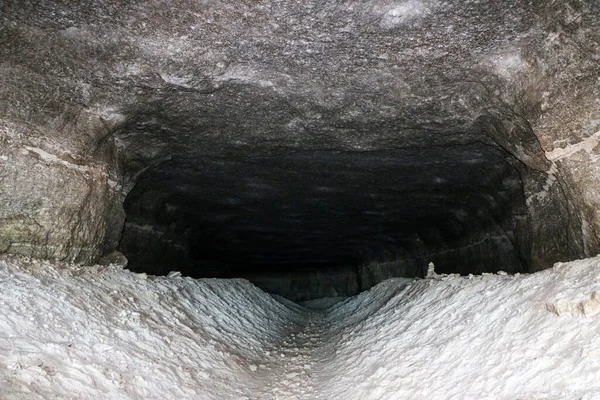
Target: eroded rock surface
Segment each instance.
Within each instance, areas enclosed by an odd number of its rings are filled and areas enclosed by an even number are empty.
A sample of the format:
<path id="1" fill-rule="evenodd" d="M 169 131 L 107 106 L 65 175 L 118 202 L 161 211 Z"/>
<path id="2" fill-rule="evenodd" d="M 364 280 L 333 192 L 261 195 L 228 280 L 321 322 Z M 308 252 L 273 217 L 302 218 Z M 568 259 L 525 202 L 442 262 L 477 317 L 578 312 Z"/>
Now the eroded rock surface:
<path id="1" fill-rule="evenodd" d="M 429 260 L 442 272 L 533 271 L 600 251 L 598 162 L 600 129 L 600 8 L 596 1 L 437 1 L 433 0 L 334 2 L 97 1 L 76 4 L 70 2 L 2 1 L 0 9 L 0 251 L 91 263 L 119 248 L 135 268 L 163 274 L 174 268 L 196 276 L 250 276 L 270 270 L 296 277 L 308 267 L 320 271 L 346 268 L 358 291 L 389 275 L 421 275 Z"/>

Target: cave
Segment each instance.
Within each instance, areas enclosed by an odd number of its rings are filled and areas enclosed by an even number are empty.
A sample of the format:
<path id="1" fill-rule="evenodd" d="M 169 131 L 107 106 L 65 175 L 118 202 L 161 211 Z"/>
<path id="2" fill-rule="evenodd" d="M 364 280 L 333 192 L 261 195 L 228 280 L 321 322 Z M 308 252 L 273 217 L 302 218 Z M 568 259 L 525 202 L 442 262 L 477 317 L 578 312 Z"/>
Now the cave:
<path id="1" fill-rule="evenodd" d="M 438 272 L 444 273 L 527 272 L 530 264 L 525 252 L 530 244 L 523 227 L 527 219 L 524 192 L 518 162 L 503 149 L 479 138 L 481 132 L 475 132 L 469 142 L 431 148 L 362 151 L 304 151 L 248 155 L 246 151 L 190 158 L 172 158 L 146 170 L 140 177 L 125 201 L 126 221 L 119 248 L 127 257 L 130 269 L 157 275 L 176 270 L 193 277 L 245 277 L 268 290 L 298 300 L 306 300 L 317 297 L 354 295 L 392 276 L 422 277 L 429 262 L 434 262 Z"/>
<path id="2" fill-rule="evenodd" d="M 24 400 L 61 398 L 255 400 L 336 399 L 359 400 L 412 399 L 600 399 L 600 149 L 600 0 L 271 0 L 0 0 L 0 398 Z"/>
<path id="3" fill-rule="evenodd" d="M 557 262 L 592 256 L 600 251 L 597 165 L 600 122 L 598 3 L 584 0 L 555 3 L 523 1 L 438 2 L 413 0 L 401 2 L 266 3 L 148 2 L 93 1 L 79 6 L 69 2 L 1 1 L 0 92 L 0 252 L 86 264 L 126 262 L 132 271 L 163 276 L 175 271 L 194 278 L 246 278 L 267 291 L 295 300 L 354 295 L 392 277 L 425 277 L 430 262 L 438 273 L 467 275 L 498 272 L 527 273 L 547 269 Z"/>

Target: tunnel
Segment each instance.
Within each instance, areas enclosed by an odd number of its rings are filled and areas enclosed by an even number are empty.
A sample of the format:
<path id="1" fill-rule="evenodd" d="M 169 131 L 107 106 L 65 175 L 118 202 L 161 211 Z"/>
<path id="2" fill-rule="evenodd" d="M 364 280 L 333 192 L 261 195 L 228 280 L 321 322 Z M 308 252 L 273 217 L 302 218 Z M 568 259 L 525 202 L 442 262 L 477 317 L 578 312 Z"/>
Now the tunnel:
<path id="1" fill-rule="evenodd" d="M 301 301 L 320 297 L 354 295 L 392 276 L 423 277 L 430 261 L 443 273 L 526 272 L 545 268 L 560 257 L 549 253 L 544 260 L 533 259 L 526 187 L 553 179 L 551 167 L 527 121 L 507 110 L 497 110 L 494 115 L 482 115 L 457 127 L 454 119 L 434 128 L 415 126 L 405 133 L 399 120 L 383 121 L 375 125 L 352 122 L 346 129 L 366 138 L 364 150 L 344 143 L 328 150 L 321 148 L 272 149 L 270 145 L 218 147 L 209 142 L 201 150 L 170 148 L 168 153 L 136 175 L 124 204 L 126 218 L 119 246 L 134 271 L 163 275 L 175 270 L 192 277 L 246 278 L 268 291 Z M 155 136 L 156 122 L 132 122 L 120 127 L 119 135 L 141 137 Z M 161 128 L 182 129 L 161 103 L 151 115 L 162 114 Z M 274 120 L 277 110 L 252 109 L 247 113 L 263 116 L 257 124 Z M 554 238 L 557 254 L 568 252 L 564 231 Z M 317 125 L 310 128 L 315 140 L 320 141 L 326 128 Z M 558 193 L 555 207 L 562 208 L 562 193 Z M 227 103 L 230 93 L 218 94 Z M 385 137 L 400 133 L 403 140 Z M 227 122 L 220 121 L 225 129 L 232 129 Z"/>
<path id="2" fill-rule="evenodd" d="M 389 277 L 423 277 L 429 262 L 434 262 L 439 272 L 445 273 L 526 272 L 530 268 L 525 249 L 530 246 L 519 225 L 526 216 L 525 198 L 517 161 L 499 146 L 473 141 L 432 150 L 412 149 L 358 151 L 306 151 L 290 153 L 209 155 L 195 158 L 172 158 L 144 171 L 125 201 L 126 221 L 119 249 L 127 257 L 131 270 L 158 275 L 174 271 L 196 277 L 244 277 L 271 291 L 299 301 L 317 297 L 354 295 Z"/>
<path id="3" fill-rule="evenodd" d="M 0 398 L 24 400 L 63 398 L 100 399 L 388 400 L 407 399 L 599 399 L 600 317 L 600 4 L 598 0 L 228 0 L 0 0 Z"/>
<path id="4" fill-rule="evenodd" d="M 536 272 L 563 261 L 594 255 L 599 249 L 595 159 L 598 123 L 597 3 L 577 0 L 562 5 L 515 1 L 507 8 L 493 2 L 336 2 L 322 7 L 292 3 L 206 7 L 202 4 L 94 2 L 77 6 L 68 3 L 2 2 L 2 165 L 0 252 L 90 264 L 126 258 L 130 269 L 159 276 L 176 270 L 190 277 L 247 278 L 264 289 L 297 300 L 357 294 L 390 277 L 423 277 L 430 262 L 442 273 Z"/>

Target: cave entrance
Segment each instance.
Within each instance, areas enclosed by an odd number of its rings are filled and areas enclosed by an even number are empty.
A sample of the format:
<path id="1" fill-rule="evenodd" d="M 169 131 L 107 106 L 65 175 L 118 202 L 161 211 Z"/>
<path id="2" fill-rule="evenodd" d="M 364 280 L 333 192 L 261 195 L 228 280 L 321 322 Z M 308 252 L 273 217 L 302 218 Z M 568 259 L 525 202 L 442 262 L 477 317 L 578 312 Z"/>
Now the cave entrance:
<path id="1" fill-rule="evenodd" d="M 175 270 L 192 277 L 247 278 L 266 290 L 296 300 L 330 296 L 353 295 L 391 276 L 422 277 L 430 261 L 435 263 L 437 273 L 523 272 L 528 268 L 519 229 L 526 212 L 521 178 L 509 155 L 501 147 L 475 143 L 462 145 L 377 151 L 320 151 L 286 152 L 248 157 L 246 152 L 230 152 L 225 156 L 176 157 L 146 170 L 124 202 L 127 218 L 119 249 L 128 257 L 131 269 L 159 275 Z"/>

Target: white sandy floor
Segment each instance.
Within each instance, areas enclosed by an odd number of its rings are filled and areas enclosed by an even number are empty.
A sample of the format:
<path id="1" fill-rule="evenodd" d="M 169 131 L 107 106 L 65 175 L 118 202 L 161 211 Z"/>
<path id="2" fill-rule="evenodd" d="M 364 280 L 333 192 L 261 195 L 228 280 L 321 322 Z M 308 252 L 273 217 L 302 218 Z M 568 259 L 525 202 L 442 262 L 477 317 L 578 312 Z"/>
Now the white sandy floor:
<path id="1" fill-rule="evenodd" d="M 397 399 L 600 399 L 600 257 L 557 265 L 553 269 L 530 275 L 484 275 L 470 278 L 449 276 L 423 280 L 391 279 L 355 297 L 309 303 L 310 309 L 268 295 L 244 280 L 195 280 L 188 278 L 151 277 L 112 267 L 83 267 L 4 257 L 0 262 L 0 399 L 292 399 L 355 400 Z"/>

